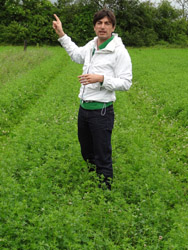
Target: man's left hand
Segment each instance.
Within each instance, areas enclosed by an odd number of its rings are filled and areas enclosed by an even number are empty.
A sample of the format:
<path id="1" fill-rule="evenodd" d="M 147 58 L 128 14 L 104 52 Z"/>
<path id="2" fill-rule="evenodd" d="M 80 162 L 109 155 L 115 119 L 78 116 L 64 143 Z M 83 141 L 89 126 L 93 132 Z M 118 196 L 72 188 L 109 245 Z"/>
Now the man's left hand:
<path id="1" fill-rule="evenodd" d="M 79 80 L 81 84 L 86 85 L 98 82 L 102 82 L 104 81 L 104 77 L 103 75 L 91 74 L 86 74 L 78 76 Z"/>

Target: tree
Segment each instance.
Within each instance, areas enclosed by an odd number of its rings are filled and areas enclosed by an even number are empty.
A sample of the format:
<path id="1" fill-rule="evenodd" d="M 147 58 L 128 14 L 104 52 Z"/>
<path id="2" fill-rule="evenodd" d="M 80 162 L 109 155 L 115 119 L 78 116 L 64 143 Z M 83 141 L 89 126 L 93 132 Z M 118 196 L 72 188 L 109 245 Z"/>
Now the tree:
<path id="1" fill-rule="evenodd" d="M 140 2 L 136 0 L 131 0 L 133 1 L 127 0 L 116 0 L 114 5 L 113 8 L 114 8 L 117 20 L 117 26 L 116 30 L 122 38 L 123 42 L 127 45 L 134 46 L 147 46 L 155 44 L 155 43 L 157 39 L 157 35 L 154 29 L 154 27 L 153 22 L 155 13 L 155 9 L 151 3 L 149 2 Z"/>
<path id="2" fill-rule="evenodd" d="M 137 0 L 58 0 L 54 5 L 48 0 L 0 0 L 0 43 L 15 44 L 23 44 L 24 39 L 27 39 L 28 44 L 57 44 L 57 38 L 52 28 L 53 13 L 56 13 L 61 19 L 65 32 L 79 45 L 83 45 L 95 36 L 92 21 L 94 13 L 104 7 L 107 7 L 114 11 L 117 21 L 115 32 L 119 34 L 125 44 L 131 46 L 148 46 L 153 45 L 160 40 L 172 43 L 186 44 L 188 39 L 188 21 L 181 16 L 186 15 L 188 0 L 175 0 L 183 6 L 184 14 L 179 10 L 171 6 L 170 2 L 163 0 L 157 7 L 152 4 L 150 0 L 145 1 Z"/>
<path id="3" fill-rule="evenodd" d="M 51 24 L 52 22 L 52 16 L 54 12 L 54 7 L 50 1 L 46 0 L 7 0 L 3 1 L 1 0 L 0 3 L 2 8 L 1 10 L 0 19 L 1 23 L 0 28 L 1 29 L 0 36 L 0 43 L 19 44 L 23 44 L 24 40 L 27 39 L 28 43 L 31 44 L 44 43 L 48 44 L 52 43 L 55 39 Z"/>
<path id="4" fill-rule="evenodd" d="M 180 11 L 176 9 L 171 6 L 170 2 L 166 1 L 162 1 L 162 3 L 158 6 L 156 16 L 155 25 L 155 29 L 159 37 L 159 40 L 164 41 L 166 41 L 170 43 L 186 43 L 187 38 L 186 34 L 187 26 L 186 22 L 182 22 L 180 17 L 181 15 Z"/>
<path id="5" fill-rule="evenodd" d="M 179 4 L 182 9 L 182 14 L 183 18 L 187 18 L 188 14 L 188 0 L 176 0 L 176 3 Z"/>

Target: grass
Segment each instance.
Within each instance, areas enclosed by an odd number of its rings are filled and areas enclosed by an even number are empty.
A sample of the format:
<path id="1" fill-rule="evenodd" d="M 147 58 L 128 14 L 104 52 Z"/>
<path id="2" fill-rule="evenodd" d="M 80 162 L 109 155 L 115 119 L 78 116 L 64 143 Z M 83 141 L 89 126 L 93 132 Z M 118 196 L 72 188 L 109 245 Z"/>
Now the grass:
<path id="1" fill-rule="evenodd" d="M 51 55 L 50 51 L 44 48 L 40 48 L 40 52 L 36 49 L 32 48 L 27 51 L 27 53 L 24 52 L 22 47 L 19 47 L 8 46 L 4 47 L 1 47 L 0 52 L 1 55 L 0 60 L 0 88 L 2 88 L 4 84 L 8 84 L 6 83 L 20 77 L 26 73 L 39 65 L 40 65 L 40 63 L 46 59 L 51 56 Z"/>
<path id="2" fill-rule="evenodd" d="M 20 47 L 7 48 L 1 47 L 0 53 L 6 60 L 1 76 L 2 80 L 0 90 L 0 141 L 1 145 L 0 158 L 0 245 L 1 249 L 31 249 L 35 250 L 58 249 L 150 249 L 188 249 L 188 212 L 187 194 L 188 190 L 187 151 L 187 70 L 187 59 L 188 49 L 129 49 L 132 58 L 134 78 L 133 85 L 129 92 L 117 92 L 117 100 L 114 106 L 116 115 L 112 141 L 113 145 L 114 179 L 112 191 L 99 189 L 95 174 L 89 173 L 81 156 L 77 135 L 77 113 L 79 105 L 78 95 L 79 87 L 77 77 L 82 71 L 82 66 L 73 63 L 63 49 L 58 47 L 30 48 L 24 55 Z M 7 77 L 7 69 L 9 60 L 14 66 Z"/>

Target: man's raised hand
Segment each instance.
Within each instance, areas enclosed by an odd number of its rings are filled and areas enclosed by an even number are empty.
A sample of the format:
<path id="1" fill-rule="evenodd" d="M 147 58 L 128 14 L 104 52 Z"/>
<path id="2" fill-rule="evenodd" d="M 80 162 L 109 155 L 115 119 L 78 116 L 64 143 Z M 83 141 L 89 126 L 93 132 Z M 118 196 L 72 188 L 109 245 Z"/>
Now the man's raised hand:
<path id="1" fill-rule="evenodd" d="M 65 34 L 63 30 L 61 21 L 60 20 L 56 14 L 54 14 L 54 16 L 56 20 L 57 21 L 53 21 L 53 28 L 60 38 L 61 37 L 65 35 Z"/>

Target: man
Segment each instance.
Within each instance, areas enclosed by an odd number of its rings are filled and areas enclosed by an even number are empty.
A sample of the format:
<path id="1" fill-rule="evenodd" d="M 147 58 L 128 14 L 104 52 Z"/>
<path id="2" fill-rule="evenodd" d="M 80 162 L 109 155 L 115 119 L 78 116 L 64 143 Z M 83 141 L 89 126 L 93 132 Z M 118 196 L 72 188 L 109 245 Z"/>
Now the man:
<path id="1" fill-rule="evenodd" d="M 111 182 L 113 178 L 112 158 L 111 137 L 114 121 L 114 116 L 113 103 L 116 99 L 115 94 L 115 90 L 126 91 L 130 88 L 132 81 L 132 66 L 130 57 L 126 49 L 118 35 L 113 33 L 115 29 L 116 21 L 114 14 L 110 10 L 104 9 L 95 14 L 93 20 L 94 29 L 96 36 L 93 40 L 89 42 L 83 47 L 79 47 L 64 33 L 61 22 L 58 17 L 54 14 L 56 21 L 53 21 L 53 27 L 59 37 L 58 40 L 70 56 L 72 60 L 83 65 L 83 74 L 78 77 L 81 84 L 79 96 L 80 100 L 80 105 L 78 117 L 78 136 L 81 148 L 82 156 L 89 166 L 96 166 L 96 171 L 98 175 L 102 177 L 108 188 L 111 189 Z"/>

